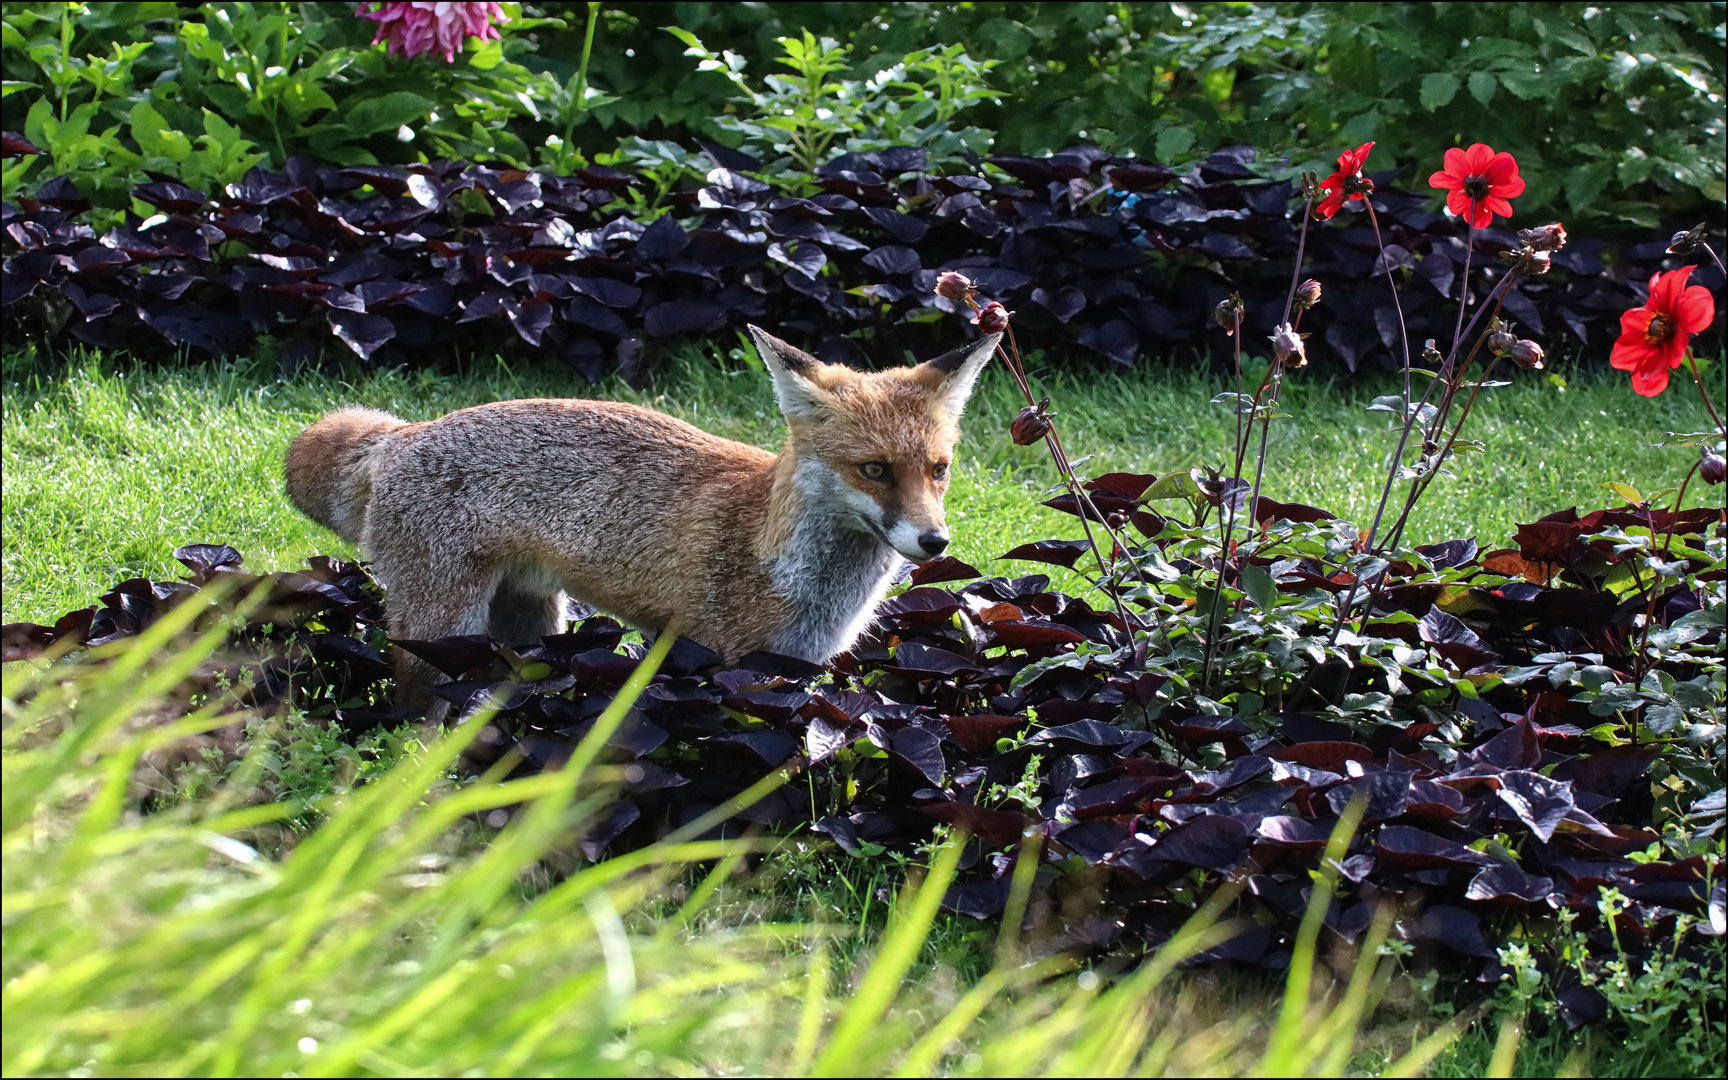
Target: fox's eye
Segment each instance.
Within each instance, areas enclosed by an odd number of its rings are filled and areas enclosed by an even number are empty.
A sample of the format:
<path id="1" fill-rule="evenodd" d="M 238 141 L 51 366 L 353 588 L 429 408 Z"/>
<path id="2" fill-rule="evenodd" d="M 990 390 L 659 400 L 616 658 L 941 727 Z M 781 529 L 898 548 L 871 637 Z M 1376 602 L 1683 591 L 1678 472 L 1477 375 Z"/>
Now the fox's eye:
<path id="1" fill-rule="evenodd" d="M 890 477 L 890 467 L 884 462 L 866 462 L 859 466 L 860 471 L 866 478 L 877 481 L 884 481 Z"/>
<path id="2" fill-rule="evenodd" d="M 948 463 L 944 462 L 933 465 L 932 474 L 934 480 L 940 481 L 947 477 L 949 467 Z"/>

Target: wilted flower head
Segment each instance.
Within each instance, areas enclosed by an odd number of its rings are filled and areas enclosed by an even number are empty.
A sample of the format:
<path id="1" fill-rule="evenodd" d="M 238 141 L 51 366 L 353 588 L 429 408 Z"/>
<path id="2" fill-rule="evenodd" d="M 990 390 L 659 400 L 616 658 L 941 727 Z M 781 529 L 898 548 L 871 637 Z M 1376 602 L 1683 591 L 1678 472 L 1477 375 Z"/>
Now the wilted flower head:
<path id="1" fill-rule="evenodd" d="M 1675 233 L 1671 238 L 1671 244 L 1667 250 L 1669 254 L 1683 255 L 1688 254 L 1705 241 L 1706 223 L 1701 222 L 1689 230 Z"/>
<path id="2" fill-rule="evenodd" d="M 1426 341 L 1422 354 L 1422 358 L 1425 363 L 1432 367 L 1438 368 L 1444 361 L 1443 354 L 1438 350 L 1435 338 L 1431 338 Z"/>
<path id="3" fill-rule="evenodd" d="M 1445 168 L 1432 174 L 1429 181 L 1431 186 L 1448 190 L 1446 206 L 1451 213 L 1467 218 L 1472 228 L 1487 228 L 1495 216 L 1511 217 L 1512 209 L 1509 199 L 1523 194 L 1526 184 L 1518 175 L 1518 165 L 1511 153 L 1497 153 L 1487 144 L 1477 143 L 1466 150 L 1454 147 L 1445 152 L 1444 160 Z"/>
<path id="4" fill-rule="evenodd" d="M 994 334 L 1006 331 L 1012 314 L 1000 302 L 992 301 L 981 307 L 972 320 L 984 334 Z"/>
<path id="5" fill-rule="evenodd" d="M 1679 366 L 1689 346 L 1690 335 L 1708 328 L 1715 314 L 1714 300 L 1705 288 L 1686 284 L 1695 267 L 1687 267 L 1653 276 L 1650 281 L 1649 299 L 1645 305 L 1626 311 L 1621 318 L 1622 333 L 1611 353 L 1611 367 L 1631 372 L 1633 390 L 1642 396 L 1653 397 L 1665 390 L 1669 381 L 1669 370 Z"/>
<path id="6" fill-rule="evenodd" d="M 380 23 L 372 43 L 388 41 L 390 54 L 412 57 L 431 51 L 442 52 L 447 62 L 451 62 L 470 36 L 483 40 L 496 39 L 500 36 L 495 24 L 510 21 L 501 4 L 486 2 L 378 2 L 359 4 L 356 13 L 358 17 Z"/>
<path id="7" fill-rule="evenodd" d="M 1022 408 L 1011 426 L 1011 438 L 1018 445 L 1030 445 L 1044 438 L 1051 428 L 1047 412 L 1051 399 L 1046 397 L 1036 405 L 1030 405 Z"/>
<path id="8" fill-rule="evenodd" d="M 1360 175 L 1374 143 L 1369 142 L 1338 156 L 1338 170 L 1319 183 L 1328 194 L 1313 210 L 1316 217 L 1328 219 L 1334 216 L 1347 200 L 1361 199 L 1373 191 L 1373 183 Z"/>
<path id="9" fill-rule="evenodd" d="M 1520 242 L 1535 251 L 1552 252 L 1563 247 L 1567 239 L 1567 234 L 1563 224 L 1557 223 L 1519 231 L 1517 237 Z"/>
<path id="10" fill-rule="evenodd" d="M 1286 322 L 1279 325 L 1271 339 L 1277 362 L 1292 370 L 1300 368 L 1306 364 L 1305 349 L 1303 340 L 1290 323 Z"/>
<path id="11" fill-rule="evenodd" d="M 964 302 L 972 298 L 976 293 L 976 285 L 962 274 L 954 271 L 947 271 L 939 276 L 935 289 L 937 295 L 958 302 Z"/>
<path id="12" fill-rule="evenodd" d="M 1728 477 L 1728 463 L 1723 456 L 1706 445 L 1700 445 L 1701 458 L 1700 475 L 1707 484 L 1714 485 L 1722 484 Z"/>
<path id="13" fill-rule="evenodd" d="M 1215 319 L 1228 335 L 1234 335 L 1241 325 L 1244 307 L 1239 293 L 1234 293 L 1216 305 L 1214 312 Z"/>
<path id="14" fill-rule="evenodd" d="M 1526 339 L 1520 339 L 1512 347 L 1509 354 L 1513 361 L 1526 370 L 1543 368 L 1544 351 L 1540 345 L 1532 340 Z"/>
<path id="15" fill-rule="evenodd" d="M 1322 293 L 1322 286 L 1316 279 L 1307 279 L 1300 284 L 1296 290 L 1294 302 L 1297 309 L 1305 311 L 1313 307 L 1320 301 Z"/>

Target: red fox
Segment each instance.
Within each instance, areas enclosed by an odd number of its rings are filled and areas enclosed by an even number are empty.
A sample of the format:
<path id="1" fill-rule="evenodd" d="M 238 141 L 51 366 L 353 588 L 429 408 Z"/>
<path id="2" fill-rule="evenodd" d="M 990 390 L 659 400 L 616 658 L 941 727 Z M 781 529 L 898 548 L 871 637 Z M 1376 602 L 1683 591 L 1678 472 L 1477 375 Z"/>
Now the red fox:
<path id="1" fill-rule="evenodd" d="M 386 589 L 390 632 L 403 640 L 486 633 L 507 646 L 529 644 L 561 630 L 565 593 L 647 631 L 675 630 L 734 660 L 758 648 L 821 663 L 847 649 L 866 626 L 904 557 L 918 563 L 939 557 L 950 543 L 943 509 L 958 421 L 1000 333 L 916 366 L 867 373 L 818 360 L 751 325 L 789 431 L 779 454 L 711 435 L 672 417 L 625 403 L 551 399 L 497 402 L 459 410 L 436 420 L 410 424 L 372 408 L 346 407 L 329 413 L 298 436 L 286 454 L 286 486 L 297 508 L 361 548 Z M 436 674 L 430 666 L 398 649 L 397 670 L 403 701 L 422 700 Z"/>

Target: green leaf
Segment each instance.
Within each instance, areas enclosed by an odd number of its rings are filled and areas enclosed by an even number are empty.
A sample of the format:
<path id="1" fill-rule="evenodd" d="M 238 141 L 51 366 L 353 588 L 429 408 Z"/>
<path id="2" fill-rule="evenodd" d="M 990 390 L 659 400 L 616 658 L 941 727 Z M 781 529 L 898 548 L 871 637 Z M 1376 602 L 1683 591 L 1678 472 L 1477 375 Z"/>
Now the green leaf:
<path id="1" fill-rule="evenodd" d="M 1514 95 L 1522 99 L 1529 100 L 1541 97 L 1552 89 L 1551 81 L 1538 71 L 1525 66 L 1521 65 L 1500 71 L 1499 81 Z"/>
<path id="2" fill-rule="evenodd" d="M 1609 481 L 1601 485 L 1625 499 L 1632 505 L 1640 505 L 1645 501 L 1641 493 L 1635 487 L 1621 482 Z"/>
<path id="3" fill-rule="evenodd" d="M 1477 72 L 1471 74 L 1468 79 L 1468 88 L 1471 95 L 1481 104 L 1487 105 L 1491 102 L 1498 85 L 1494 75 L 1487 72 Z"/>
<path id="4" fill-rule="evenodd" d="M 364 136 L 383 131 L 394 130 L 404 125 L 423 120 L 435 107 L 435 103 L 425 97 L 406 91 L 396 91 L 358 103 L 348 110 L 344 119 L 344 126 L 357 136 Z"/>
<path id="5" fill-rule="evenodd" d="M 1165 162 L 1171 161 L 1188 152 L 1196 143 L 1196 133 L 1191 127 L 1178 126 L 1164 129 L 1157 137 L 1154 148 L 1154 154 L 1157 160 Z"/>
<path id="6" fill-rule="evenodd" d="M 1586 210 L 1595 203 L 1606 185 L 1610 174 L 1609 165 L 1599 162 L 1571 170 L 1565 182 L 1566 196 L 1573 212 Z"/>
<path id="7" fill-rule="evenodd" d="M 1199 488 L 1187 472 L 1175 472 L 1161 478 L 1152 484 L 1141 497 L 1142 501 L 1177 499 L 1188 499 L 1199 493 Z"/>
<path id="8" fill-rule="evenodd" d="M 1421 84 L 1419 99 L 1422 106 L 1431 112 L 1451 102 L 1455 96 L 1460 86 L 1460 81 L 1456 76 L 1445 73 L 1434 73 L 1424 77 Z"/>
<path id="9" fill-rule="evenodd" d="M 1242 589 L 1255 605 L 1263 610 L 1270 611 L 1275 605 L 1277 598 L 1277 588 L 1276 581 L 1267 570 L 1257 565 L 1250 563 L 1242 567 L 1239 580 Z"/>

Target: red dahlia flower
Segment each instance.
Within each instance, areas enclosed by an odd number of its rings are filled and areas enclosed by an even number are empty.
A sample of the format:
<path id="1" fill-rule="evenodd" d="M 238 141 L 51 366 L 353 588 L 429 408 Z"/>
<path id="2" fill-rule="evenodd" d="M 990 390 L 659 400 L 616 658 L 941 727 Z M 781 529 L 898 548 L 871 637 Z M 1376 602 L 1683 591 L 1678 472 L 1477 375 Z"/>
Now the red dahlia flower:
<path id="1" fill-rule="evenodd" d="M 1327 191 L 1327 195 L 1315 208 L 1314 212 L 1317 217 L 1329 219 L 1341 208 L 1346 200 L 1360 199 L 1373 190 L 1372 184 L 1361 177 L 1361 170 L 1374 144 L 1370 142 L 1339 155 L 1338 170 L 1321 182 L 1321 187 Z"/>
<path id="2" fill-rule="evenodd" d="M 455 54 L 470 36 L 485 40 L 499 38 L 499 32 L 494 24 L 510 21 L 499 2 L 381 2 L 360 4 L 356 11 L 358 17 L 380 23 L 372 43 L 388 41 L 390 54 L 412 57 L 430 51 L 442 52 L 447 62 L 453 62 Z"/>
<path id="3" fill-rule="evenodd" d="M 1611 353 L 1611 365 L 1614 369 L 1632 372 L 1632 387 L 1640 396 L 1653 397 L 1663 392 L 1669 383 L 1669 370 L 1679 366 L 1689 346 L 1690 335 L 1704 330 L 1714 318 L 1714 302 L 1708 290 L 1701 286 L 1686 286 L 1687 280 L 1696 267 L 1688 266 L 1677 270 L 1652 276 L 1647 305 L 1626 311 L 1621 318 L 1622 334 Z"/>
<path id="4" fill-rule="evenodd" d="M 1469 223 L 1473 228 L 1487 228 L 1495 215 L 1510 217 L 1513 211 L 1508 200 L 1524 193 L 1526 184 L 1518 175 L 1518 164 L 1509 152 L 1496 153 L 1487 144 L 1476 143 L 1467 150 L 1452 147 L 1444 155 L 1445 169 L 1431 174 L 1430 186 L 1448 190 L 1447 209 L 1455 215 L 1472 217 Z"/>

